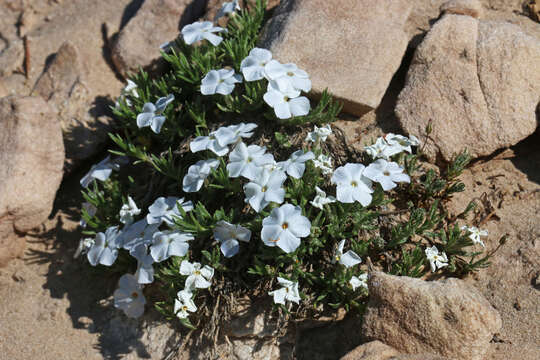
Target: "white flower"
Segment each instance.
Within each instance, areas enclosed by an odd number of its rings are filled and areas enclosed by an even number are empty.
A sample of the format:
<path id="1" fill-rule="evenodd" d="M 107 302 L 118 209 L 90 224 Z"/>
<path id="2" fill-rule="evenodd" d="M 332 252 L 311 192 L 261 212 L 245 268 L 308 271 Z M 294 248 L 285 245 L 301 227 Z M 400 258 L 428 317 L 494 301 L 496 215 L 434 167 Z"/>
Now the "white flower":
<path id="1" fill-rule="evenodd" d="M 367 146 L 363 149 L 374 159 L 381 158 L 386 159 L 390 158 L 389 157 L 388 153 L 390 152 L 389 149 L 390 148 L 387 142 L 381 137 L 379 137 L 373 145 Z"/>
<path id="2" fill-rule="evenodd" d="M 448 266 L 448 260 L 446 255 L 443 251 L 439 256 L 439 252 L 435 245 L 430 248 L 426 248 L 425 253 L 427 258 L 430 263 L 431 271 L 434 272 L 438 269 L 442 268 L 443 267 Z"/>
<path id="3" fill-rule="evenodd" d="M 251 235 L 251 231 L 248 229 L 239 225 L 233 225 L 228 222 L 224 221 L 218 221 L 214 230 L 214 236 L 217 241 L 221 243 L 221 251 L 226 258 L 229 258 L 235 255 L 239 252 L 239 242 L 237 241 L 249 242 Z"/>
<path id="4" fill-rule="evenodd" d="M 313 160 L 316 156 L 310 151 L 304 154 L 303 150 L 298 150 L 292 154 L 288 160 L 283 162 L 278 163 L 278 165 L 282 170 L 287 172 L 288 175 L 294 178 L 299 179 L 303 176 L 305 169 L 305 162 L 309 160 Z"/>
<path id="5" fill-rule="evenodd" d="M 273 209 L 269 217 L 263 218 L 263 227 L 261 233 L 261 238 L 266 246 L 277 246 L 287 253 L 294 252 L 300 244 L 300 238 L 309 236 L 311 231 L 311 224 L 308 218 L 302 215 L 300 207 L 289 204 L 285 204 L 280 207 Z"/>
<path id="6" fill-rule="evenodd" d="M 285 194 L 285 190 L 281 187 L 286 179 L 285 173 L 281 171 L 269 171 L 264 168 L 254 180 L 244 185 L 244 189 L 246 197 L 245 202 L 248 202 L 255 211 L 259 212 L 267 206 L 271 201 L 279 204 L 283 202 Z"/>
<path id="7" fill-rule="evenodd" d="M 177 297 L 175 300 L 174 308 L 174 312 L 178 318 L 183 319 L 187 318 L 189 316 L 188 312 L 196 312 L 197 308 L 192 299 L 193 294 L 189 291 L 186 290 L 182 290 L 177 293 Z"/>
<path id="8" fill-rule="evenodd" d="M 182 256 L 186 255 L 189 247 L 188 241 L 194 240 L 194 237 L 190 234 L 177 231 L 163 231 L 154 233 L 153 238 L 152 245 L 150 249 L 150 253 L 155 262 L 160 262 L 165 260 L 172 256 Z"/>
<path id="9" fill-rule="evenodd" d="M 148 244 L 140 243 L 134 247 L 130 251 L 130 255 L 137 259 L 137 268 L 136 272 L 134 276 L 139 284 L 148 284 L 153 282 L 154 278 L 154 271 L 153 266 L 154 260 L 150 254 L 148 254 Z"/>
<path id="10" fill-rule="evenodd" d="M 327 137 L 332 134 L 332 130 L 329 123 L 323 127 L 319 128 L 318 129 L 317 125 L 314 125 L 314 131 L 308 133 L 305 140 L 309 142 L 322 142 L 326 141 Z"/>
<path id="11" fill-rule="evenodd" d="M 246 146 L 243 142 L 239 142 L 229 156 L 229 164 L 226 166 L 230 177 L 234 178 L 237 177 L 242 176 L 250 180 L 255 180 L 259 175 L 263 169 L 264 165 L 274 164 L 274 159 L 272 155 L 266 153 L 266 148 L 255 145 Z"/>
<path id="12" fill-rule="evenodd" d="M 326 196 L 326 193 L 317 186 L 315 188 L 317 194 L 314 199 L 314 200 L 310 201 L 310 202 L 313 206 L 323 210 L 324 205 L 336 202 L 336 198 L 332 196 Z"/>
<path id="13" fill-rule="evenodd" d="M 81 239 L 77 248 L 73 256 L 74 259 L 78 258 L 81 254 L 86 254 L 88 251 L 93 245 L 95 241 L 93 238 L 85 238 Z"/>
<path id="14" fill-rule="evenodd" d="M 258 48 L 253 48 L 245 59 L 242 60 L 240 67 L 246 81 L 255 81 L 263 79 L 265 75 L 265 66 L 272 58 L 272 54 L 269 50 Z"/>
<path id="15" fill-rule="evenodd" d="M 230 129 L 221 127 L 216 131 L 210 133 L 209 136 L 200 136 L 194 139 L 190 144 L 190 150 L 194 153 L 205 150 L 210 150 L 218 156 L 222 156 L 226 155 L 229 151 L 228 145 L 234 143 L 236 139 L 235 132 Z"/>
<path id="16" fill-rule="evenodd" d="M 287 119 L 293 116 L 303 116 L 309 114 L 310 106 L 309 100 L 305 97 L 299 97 L 301 91 L 291 88 L 280 88 L 278 84 L 272 81 L 271 81 L 268 86 L 267 92 L 264 94 L 263 98 L 266 103 L 273 108 L 276 116 L 280 119 Z"/>
<path id="17" fill-rule="evenodd" d="M 184 177 L 182 183 L 184 192 L 196 192 L 200 190 L 206 178 L 210 175 L 211 171 L 217 169 L 219 166 L 219 160 L 215 159 L 210 159 L 208 160 L 200 160 L 195 164 L 189 167 L 188 172 Z"/>
<path id="18" fill-rule="evenodd" d="M 126 94 L 130 94 L 137 98 L 139 97 L 137 90 L 136 90 L 138 86 L 137 85 L 136 83 L 131 80 L 130 81 L 128 78 L 126 87 L 123 89 L 123 93 Z"/>
<path id="19" fill-rule="evenodd" d="M 323 174 L 326 175 L 332 174 L 333 170 L 332 159 L 331 157 L 323 154 L 320 154 L 317 158 L 313 160 L 314 165 L 316 168 L 320 168 Z"/>
<path id="20" fill-rule="evenodd" d="M 174 41 L 168 42 L 170 41 L 167 41 L 159 45 L 159 49 L 164 52 L 167 53 L 169 53 L 171 49 L 172 49 L 174 45 Z"/>
<path id="21" fill-rule="evenodd" d="M 174 222 L 173 216 L 181 217 L 180 213 L 177 206 L 181 206 L 183 210 L 187 212 L 193 210 L 193 206 L 191 201 L 184 202 L 184 198 L 170 197 L 160 197 L 154 201 L 154 202 L 148 209 L 149 213 L 146 217 L 148 224 L 160 224 L 164 222 L 168 225 L 172 225 Z"/>
<path id="22" fill-rule="evenodd" d="M 373 190 L 371 186 L 371 181 L 364 176 L 363 175 L 365 167 L 361 164 L 355 164 L 349 163 L 336 169 L 331 179 L 332 183 L 337 185 L 336 197 L 338 201 L 345 203 L 352 203 L 356 201 L 360 202 L 363 206 L 367 206 L 371 203 Z"/>
<path id="23" fill-rule="evenodd" d="M 89 216 L 92 217 L 96 214 L 97 210 L 97 208 L 93 205 L 87 202 L 84 202 L 82 205 L 82 209 L 84 209 Z M 81 218 L 80 222 L 80 226 L 83 228 L 85 228 L 87 224 L 85 220 Z"/>
<path id="24" fill-rule="evenodd" d="M 228 145 L 232 144 L 238 141 L 242 138 L 248 138 L 253 135 L 253 131 L 258 125 L 251 123 L 246 124 L 240 123 L 241 124 L 232 125 L 225 127 L 221 127 L 215 131 L 211 132 L 209 136 L 199 136 L 190 143 L 190 148 L 193 153 L 205 150 L 210 150 L 219 156 L 225 156 L 229 151 Z"/>
<path id="25" fill-rule="evenodd" d="M 88 260 L 92 266 L 96 266 L 98 263 L 106 266 L 111 266 L 115 261 L 118 255 L 118 248 L 120 247 L 118 227 L 114 226 L 107 229 L 105 233 L 100 232 L 96 234 L 95 240 L 88 252 L 87 255 Z"/>
<path id="26" fill-rule="evenodd" d="M 282 64 L 275 60 L 270 60 L 265 66 L 265 74 L 269 81 L 274 80 L 282 80 L 286 81 L 295 89 L 300 91 L 309 92 L 311 89 L 311 81 L 308 74 L 305 71 L 298 69 L 296 65 L 292 63 L 286 64 Z"/>
<path id="27" fill-rule="evenodd" d="M 241 83 L 242 79 L 241 75 L 235 74 L 234 69 L 222 69 L 218 70 L 210 70 L 202 80 L 200 92 L 204 95 L 211 95 L 216 94 L 227 95 L 231 94 L 234 89 L 236 83 Z"/>
<path id="28" fill-rule="evenodd" d="M 138 284 L 136 278 L 130 274 L 126 274 L 119 278 L 119 288 L 114 293 L 114 306 L 124 311 L 127 317 L 138 318 L 144 313 L 144 308 L 146 301 L 142 291 L 142 285 Z"/>
<path id="29" fill-rule="evenodd" d="M 301 299 L 299 295 L 298 282 L 294 282 L 277 276 L 278 283 L 283 286 L 280 289 L 269 292 L 269 295 L 273 296 L 274 303 L 281 304 L 285 305 L 285 301 L 290 301 L 298 304 Z"/>
<path id="30" fill-rule="evenodd" d="M 123 249 L 125 249 L 129 251 L 141 243 L 143 243 L 147 245 L 151 243 L 153 234 L 158 230 L 160 224 L 148 224 L 146 218 L 144 218 L 132 224 L 126 225 L 122 230 L 118 240 L 121 245 Z"/>
<path id="31" fill-rule="evenodd" d="M 209 41 L 212 45 L 216 46 L 220 44 L 223 38 L 219 36 L 213 33 L 227 31 L 220 27 L 214 27 L 212 22 L 208 21 L 202 22 L 195 22 L 191 24 L 184 26 L 181 33 L 185 42 L 189 45 L 201 40 L 205 39 Z"/>
<path id="32" fill-rule="evenodd" d="M 348 268 L 358 264 L 362 261 L 359 255 L 357 255 L 354 251 L 350 250 L 343 254 L 344 243 L 345 244 L 344 238 L 338 245 L 335 250 L 333 258 L 332 263 L 338 262 Z"/>
<path id="33" fill-rule="evenodd" d="M 485 245 L 483 242 L 480 238 L 480 236 L 487 236 L 489 231 L 485 230 L 481 230 L 473 226 L 469 227 L 465 226 L 461 226 L 461 230 L 467 231 L 469 233 L 469 237 L 475 244 L 479 244 L 483 247 L 485 247 Z"/>
<path id="34" fill-rule="evenodd" d="M 120 222 L 124 224 L 131 224 L 134 220 L 134 216 L 139 215 L 141 211 L 137 206 L 133 199 L 129 196 L 128 195 L 127 201 L 128 199 L 128 203 L 123 205 L 120 210 Z"/>
<path id="35" fill-rule="evenodd" d="M 411 146 L 416 146 L 420 143 L 416 137 L 412 136 L 411 139 L 401 135 L 397 135 L 392 133 L 387 133 L 384 138 L 389 145 L 389 149 L 387 151 L 388 156 L 392 156 L 399 153 L 405 151 L 409 153 L 413 153 L 412 152 Z"/>
<path id="36" fill-rule="evenodd" d="M 170 94 L 166 97 L 162 97 L 157 100 L 155 105 L 149 102 L 144 104 L 141 113 L 137 115 L 136 121 L 139 128 L 150 126 L 154 133 L 159 134 L 161 130 L 162 126 L 166 119 L 165 116 L 161 115 L 167 106 L 174 100 L 174 94 Z"/>
<path id="37" fill-rule="evenodd" d="M 87 188 L 90 183 L 95 179 L 102 181 L 106 181 L 110 176 L 113 170 L 118 170 L 120 167 L 118 163 L 114 161 L 111 161 L 110 156 L 108 156 L 97 164 L 93 165 L 89 171 L 80 181 L 80 183 L 83 188 Z"/>
<path id="38" fill-rule="evenodd" d="M 397 186 L 396 182 L 403 182 L 410 183 L 410 177 L 406 174 L 403 173 L 404 169 L 394 162 L 389 162 L 383 159 L 379 159 L 369 165 L 364 169 L 363 174 L 365 177 L 373 181 L 380 183 L 382 187 L 385 191 L 391 190 Z"/>
<path id="39" fill-rule="evenodd" d="M 234 14 L 236 10 L 237 11 L 241 10 L 241 8 L 239 4 L 239 0 L 234 0 L 230 2 L 225 2 L 217 13 L 215 17 L 214 18 L 214 22 L 215 22 L 228 14 Z"/>
<path id="40" fill-rule="evenodd" d="M 353 291 L 355 291 L 357 287 L 362 287 L 367 290 L 368 290 L 368 286 L 367 281 L 368 273 L 364 273 L 359 276 L 360 277 L 352 276 L 351 278 L 349 282 L 349 283 L 352 287 Z"/>
<path id="41" fill-rule="evenodd" d="M 207 265 L 201 268 L 201 264 L 196 262 L 192 263 L 186 260 L 183 260 L 180 266 L 180 275 L 188 276 L 185 282 L 185 289 L 203 288 L 207 288 L 211 286 L 211 280 L 214 274 L 214 269 Z"/>
<path id="42" fill-rule="evenodd" d="M 129 98 L 127 98 L 128 95 L 136 98 L 140 98 L 139 97 L 137 90 L 137 85 L 133 81 L 128 79 L 127 84 L 124 89 L 123 89 L 120 97 L 120 101 L 125 101 L 126 105 L 130 108 L 132 104 Z M 116 104 L 116 108 L 119 108 L 119 103 L 117 100 Z"/>
<path id="43" fill-rule="evenodd" d="M 252 136 L 253 134 L 253 130 L 259 125 L 252 123 L 245 124 L 244 122 L 238 124 L 232 125 L 225 127 L 225 129 L 226 129 L 233 132 L 234 136 L 234 142 L 238 141 L 241 138 L 248 138 Z M 217 130 L 219 132 L 221 128 Z"/>

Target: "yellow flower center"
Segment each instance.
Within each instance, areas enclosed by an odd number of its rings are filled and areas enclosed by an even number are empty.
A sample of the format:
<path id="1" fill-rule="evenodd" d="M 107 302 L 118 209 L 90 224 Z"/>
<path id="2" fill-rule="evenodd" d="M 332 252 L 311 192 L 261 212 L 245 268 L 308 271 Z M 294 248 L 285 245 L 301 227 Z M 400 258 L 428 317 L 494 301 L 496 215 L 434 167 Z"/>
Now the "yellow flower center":
<path id="1" fill-rule="evenodd" d="M 287 224 L 286 222 L 282 224 L 282 229 L 288 229 L 288 222 Z"/>
<path id="2" fill-rule="evenodd" d="M 351 184 L 352 187 L 357 187 L 358 185 L 359 184 L 355 181 L 352 181 Z"/>

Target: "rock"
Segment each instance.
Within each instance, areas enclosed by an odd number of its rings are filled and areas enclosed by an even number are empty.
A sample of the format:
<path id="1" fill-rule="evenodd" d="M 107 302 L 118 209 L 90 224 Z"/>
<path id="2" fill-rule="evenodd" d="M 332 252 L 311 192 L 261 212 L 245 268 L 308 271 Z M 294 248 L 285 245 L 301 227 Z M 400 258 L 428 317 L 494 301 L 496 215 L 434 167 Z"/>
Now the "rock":
<path id="1" fill-rule="evenodd" d="M 532 19 L 538 22 L 540 22 L 540 1 L 538 0 L 532 0 L 528 5 L 529 12 Z"/>
<path id="2" fill-rule="evenodd" d="M 277 60 L 286 63 L 292 62 L 309 73 L 312 81 L 312 92 L 317 95 L 327 88 L 344 103 L 344 110 L 360 116 L 373 109 L 377 108 L 394 74 L 399 67 L 407 46 L 408 40 L 403 28 L 412 6 L 411 1 L 401 0 L 354 0 L 340 1 L 339 6 L 326 0 L 287 0 L 281 2 L 262 34 L 260 46 L 268 48 Z"/>
<path id="3" fill-rule="evenodd" d="M 449 0 L 442 5 L 440 9 L 441 13 L 464 15 L 470 16 L 476 18 L 481 18 L 483 14 L 483 10 L 482 5 L 479 0 Z"/>
<path id="4" fill-rule="evenodd" d="M 7 96 L 9 93 L 2 79 L 0 77 L 0 98 Z"/>
<path id="5" fill-rule="evenodd" d="M 23 43 L 20 39 L 12 42 L 9 46 L 0 53 L 0 77 L 9 75 L 13 72 L 19 69 L 23 69 L 24 56 L 24 52 Z"/>
<path id="6" fill-rule="evenodd" d="M 482 359 L 494 334 L 501 329 L 501 319 L 498 313 L 477 290 L 463 281 L 455 278 L 429 282 L 414 278 L 393 276 L 374 271 L 370 276 L 368 284 L 370 297 L 362 328 L 362 332 L 367 340 L 378 340 L 408 354 L 430 353 L 452 358 L 478 360 Z"/>
<path id="7" fill-rule="evenodd" d="M 399 355 L 399 352 L 393 348 L 379 341 L 371 341 L 373 342 L 366 343 L 359 346 L 354 349 L 346 355 L 341 358 L 341 360 L 386 360 L 393 359 L 395 355 Z"/>
<path id="8" fill-rule="evenodd" d="M 107 134 L 111 129 L 108 116 L 93 116 L 89 113 L 91 100 L 86 82 L 87 75 L 83 69 L 79 52 L 71 42 L 67 42 L 62 45 L 45 71 L 35 85 L 34 94 L 39 94 L 47 101 L 59 116 L 64 134 L 64 138 L 66 157 L 66 170 L 69 172 L 82 161 L 89 158 L 101 150 L 108 139 Z M 105 107 L 103 103 L 94 105 L 101 106 Z M 100 113 L 105 113 L 106 109 L 102 109 Z"/>
<path id="9" fill-rule="evenodd" d="M 540 68 L 540 40 L 526 35 L 517 26 L 507 23 L 480 21 L 479 26 L 477 56 L 479 81 L 487 103 L 490 120 L 499 126 L 492 141 L 499 142 L 499 148 L 514 145 L 536 131 L 537 123 L 536 109 L 540 102 L 540 71 L 536 71 Z"/>
<path id="10" fill-rule="evenodd" d="M 248 298 L 238 299 L 239 304 L 239 308 L 226 325 L 226 331 L 228 336 L 236 338 L 255 337 L 260 338 L 269 337 L 277 335 L 279 329 L 278 328 L 277 320 L 271 316 L 271 304 L 265 302 L 253 304 Z"/>
<path id="11" fill-rule="evenodd" d="M 104 1 L 100 0 L 71 0 L 58 5 L 56 0 L 48 12 L 40 12 L 41 16 L 27 33 L 30 67 L 27 80 L 22 74 L 14 73 L 5 80 L 9 90 L 18 94 L 38 94 L 33 87 L 37 86 L 42 90 L 44 78 L 51 76 L 59 79 L 58 83 L 68 85 L 63 81 L 69 77 L 60 74 L 59 71 L 68 71 L 71 77 L 74 70 L 68 70 L 69 62 L 65 62 L 62 67 L 54 57 L 64 43 L 68 42 L 76 49 L 79 75 L 81 80 L 70 95 L 69 100 L 60 98 L 65 88 L 50 100 L 46 98 L 54 109 L 61 109 L 64 125 L 67 156 L 66 170 L 71 171 L 84 159 L 102 150 L 101 144 L 108 139 L 105 131 L 94 132 L 91 137 L 87 137 L 92 131 L 82 129 L 101 129 L 110 124 L 112 120 L 109 106 L 114 105 L 114 100 L 124 85 L 113 71 L 108 52 L 108 37 L 119 29 L 120 23 L 131 16 L 129 5 L 133 0 Z M 68 121 L 74 124 L 68 126 L 67 116 L 74 117 Z M 55 69 L 50 69 L 53 62 L 57 62 Z M 42 92 L 42 96 L 47 96 L 48 92 Z M 78 130 L 72 132 L 72 128 Z M 39 2 L 44 4 L 50 2 Z M 94 143 L 99 137 L 99 141 Z"/>
<path id="12" fill-rule="evenodd" d="M 231 341 L 233 348 L 232 352 L 237 360 L 278 360 L 284 358 L 278 345 L 272 340 L 244 339 Z"/>
<path id="13" fill-rule="evenodd" d="M 205 0 L 146 0 L 136 14 L 119 34 L 111 50 L 113 61 L 118 72 L 125 78 L 131 73 L 137 73 L 140 67 L 147 68 L 154 71 L 157 66 L 156 60 L 160 60 L 160 45 L 177 37 L 182 27 L 194 21 L 205 12 Z"/>
<path id="14" fill-rule="evenodd" d="M 395 111 L 405 132 L 424 138 L 426 125 L 432 120 L 433 131 L 424 151 L 431 162 L 440 157 L 447 162 L 456 153 L 467 147 L 473 157 L 489 155 L 495 150 L 515 144 L 535 131 L 537 123 L 535 112 L 540 94 L 540 72 L 530 70 L 537 68 L 540 63 L 540 41 L 521 32 L 518 27 L 511 24 L 479 21 L 471 17 L 451 14 L 445 16 L 435 24 L 416 51 L 408 73 L 405 87 L 399 95 Z"/>
<path id="15" fill-rule="evenodd" d="M 5 265 L 9 259 L 20 255 L 24 247 L 24 239 L 21 235 L 45 221 L 51 211 L 56 192 L 60 184 L 63 174 L 64 150 L 60 125 L 56 117 L 47 104 L 40 97 L 18 97 L 12 96 L 0 99 L 0 266 Z"/>

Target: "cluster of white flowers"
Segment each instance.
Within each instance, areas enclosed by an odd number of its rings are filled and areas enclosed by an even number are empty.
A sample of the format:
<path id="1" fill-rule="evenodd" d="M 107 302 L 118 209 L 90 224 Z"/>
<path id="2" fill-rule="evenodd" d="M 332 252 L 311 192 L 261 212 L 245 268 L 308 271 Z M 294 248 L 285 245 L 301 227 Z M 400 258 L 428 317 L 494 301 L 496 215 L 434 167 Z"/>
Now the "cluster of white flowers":
<path id="1" fill-rule="evenodd" d="M 120 278 L 119 288 L 115 293 L 115 306 L 123 310 L 128 316 L 137 317 L 142 314 L 145 302 L 142 292 L 142 286 L 153 282 L 154 278 L 153 264 L 166 260 L 172 256 L 185 256 L 188 252 L 189 244 L 194 238 L 191 234 L 178 231 L 173 229 L 174 219 L 182 217 L 179 207 L 187 212 L 193 209 L 192 201 L 186 201 L 182 198 L 172 197 L 158 197 L 148 209 L 148 213 L 140 220 L 134 222 L 134 218 L 142 212 L 129 195 L 127 201 L 121 208 L 119 214 L 120 221 L 123 225 L 122 229 L 117 226 L 110 227 L 104 232 L 97 233 L 94 239 L 82 239 L 77 253 L 86 253 L 89 262 L 93 267 L 99 264 L 110 267 L 116 260 L 120 249 L 127 250 L 131 256 L 137 260 L 137 269 L 135 274 L 126 274 Z M 95 209 L 88 205 L 86 206 L 93 211 L 89 215 L 95 214 Z M 180 269 L 181 274 L 186 275 L 184 270 Z M 200 285 L 200 280 L 194 282 Z"/>
<path id="2" fill-rule="evenodd" d="M 447 256 L 445 252 L 440 252 L 435 245 L 430 248 L 426 248 L 425 251 L 426 257 L 430 264 L 431 271 L 434 272 L 439 269 L 449 265 Z M 487 236 L 488 234 L 487 230 L 481 230 L 476 227 L 472 226 L 462 226 L 461 230 L 466 232 L 474 244 L 478 244 L 485 248 L 485 245 L 479 236 Z"/>
<path id="3" fill-rule="evenodd" d="M 286 253 L 295 252 L 303 239 L 311 234 L 311 222 L 302 212 L 302 208 L 285 202 L 285 184 L 287 178 L 302 179 L 308 160 L 324 174 L 332 174 L 330 181 L 336 185 L 336 197 L 328 195 L 316 186 L 316 197 L 308 203 L 321 210 L 326 206 L 335 202 L 350 203 L 358 202 L 363 206 L 371 205 L 374 182 L 379 183 L 385 192 L 395 188 L 399 182 L 410 182 L 409 177 L 398 164 L 381 158 L 368 165 L 348 163 L 333 171 L 331 157 L 320 153 L 319 157 L 310 151 L 298 150 L 293 152 L 288 159 L 278 162 L 262 146 L 245 144 L 244 140 L 252 136 L 257 126 L 251 122 L 220 127 L 208 135 L 195 138 L 189 145 L 193 153 L 208 150 L 219 157 L 227 156 L 226 169 L 230 178 L 245 178 L 244 186 L 245 200 L 255 212 L 259 213 L 271 203 L 281 204 L 262 220 L 261 239 L 266 246 L 279 248 Z M 144 297 L 141 291 L 143 285 L 153 282 L 154 276 L 153 263 L 166 260 L 172 256 L 184 257 L 188 254 L 189 244 L 195 238 L 190 234 L 174 230 L 174 219 L 182 217 L 179 207 L 187 212 L 193 209 L 192 202 L 176 197 L 158 197 L 141 220 L 134 220 L 142 212 L 130 196 L 120 210 L 119 217 L 123 227 L 113 226 L 93 238 L 81 240 L 80 251 L 86 253 L 90 264 L 110 266 L 115 262 L 119 249 L 125 249 L 138 261 L 135 274 L 122 276 L 116 304 L 130 316 L 141 312 L 137 307 L 144 306 Z M 178 293 L 175 302 L 175 312 L 179 318 L 185 318 L 197 309 L 193 301 L 193 289 L 210 287 L 214 269 L 184 260 L 178 272 L 182 275 L 187 276 L 184 289 Z M 218 222 L 213 230 L 215 240 L 219 243 L 222 254 L 227 258 L 233 257 L 241 251 L 241 242 L 250 242 L 252 232 L 248 228 L 222 220 Z M 206 158 L 190 166 L 182 182 L 182 188 L 185 193 L 195 193 L 202 189 L 208 176 L 226 161 L 222 158 Z M 297 282 L 279 277 L 277 282 L 283 287 L 270 293 L 276 303 L 282 304 L 286 301 L 298 302 L 300 298 Z M 336 247 L 332 262 L 349 268 L 361 263 L 361 257 L 352 250 L 344 252 L 346 240 L 342 240 Z M 94 167 L 87 178 L 105 180 L 114 168 L 108 158 Z M 314 143 L 316 148 L 332 134 L 332 130 L 328 124 L 309 133 L 306 140 Z M 425 250 L 433 271 L 447 265 L 446 254 L 439 255 L 437 249 L 433 248 Z M 365 274 L 349 279 L 353 290 L 367 287 Z M 394 142 L 398 135 L 391 135 L 391 146 L 398 146 Z M 88 215 L 93 215 L 96 211 L 87 205 Z"/>
<path id="4" fill-rule="evenodd" d="M 235 74 L 234 69 L 221 69 L 209 71 L 201 81 L 201 92 L 204 96 L 217 94 L 228 95 L 233 92 L 236 84 L 244 81 L 258 81 L 264 79 L 268 80 L 267 91 L 263 97 L 264 101 L 273 108 L 276 116 L 280 119 L 287 119 L 293 116 L 303 116 L 308 114 L 310 110 L 309 100 L 305 96 L 300 96 L 302 92 L 308 93 L 311 89 L 311 81 L 307 73 L 291 63 L 287 64 L 282 64 L 272 58 L 272 53 L 268 50 L 255 47 L 241 63 L 240 69 L 243 75 Z"/>

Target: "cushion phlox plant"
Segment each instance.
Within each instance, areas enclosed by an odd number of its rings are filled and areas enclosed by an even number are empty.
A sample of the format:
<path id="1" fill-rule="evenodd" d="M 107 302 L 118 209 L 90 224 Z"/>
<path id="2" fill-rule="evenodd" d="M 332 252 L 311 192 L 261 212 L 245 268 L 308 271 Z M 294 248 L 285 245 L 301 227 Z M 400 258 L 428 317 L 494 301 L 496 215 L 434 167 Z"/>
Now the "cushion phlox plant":
<path id="1" fill-rule="evenodd" d="M 185 26 L 177 40 L 164 55 L 169 70 L 153 80 L 145 71 L 133 76 L 114 110 L 119 122 L 118 130 L 110 135 L 114 145 L 109 157 L 92 167 L 82 181 L 84 201 L 81 224 L 85 233 L 78 250 L 94 268 L 121 274 L 113 305 L 130 317 L 139 317 L 151 303 L 167 318 L 191 328 L 204 327 L 210 314 L 228 298 L 244 296 L 268 298 L 278 313 L 291 318 L 317 317 L 340 308 L 361 313 L 368 299 L 368 265 L 392 274 L 420 277 L 433 274 L 460 275 L 487 265 L 490 254 L 475 246 L 486 233 L 463 221 L 473 205 L 457 218 L 449 217 L 444 203 L 464 186 L 457 178 L 471 159 L 466 152 L 459 154 L 444 172 L 425 171 L 419 161 L 421 143 L 416 137 L 388 133 L 365 147 L 363 153 L 343 160 L 334 156 L 327 145 L 333 138 L 332 123 L 342 108 L 326 91 L 315 101 L 301 95 L 311 92 L 310 75 L 293 63 L 280 63 L 269 51 L 255 46 L 265 17 L 265 2 L 258 0 L 245 9 L 236 0 L 223 6 L 228 22 L 224 29 L 211 22 L 198 22 Z"/>

